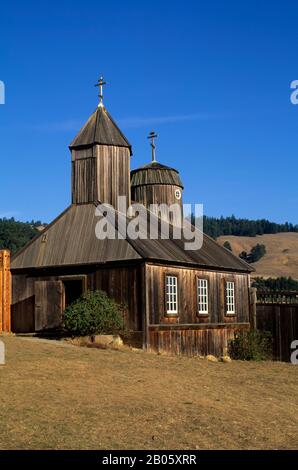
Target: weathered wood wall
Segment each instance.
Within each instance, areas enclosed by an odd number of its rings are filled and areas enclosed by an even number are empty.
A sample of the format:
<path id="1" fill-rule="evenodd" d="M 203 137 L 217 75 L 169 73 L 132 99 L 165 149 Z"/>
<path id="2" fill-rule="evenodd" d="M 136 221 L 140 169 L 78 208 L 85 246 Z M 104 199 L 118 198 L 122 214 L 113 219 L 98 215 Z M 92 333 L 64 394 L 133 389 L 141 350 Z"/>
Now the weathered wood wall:
<path id="1" fill-rule="evenodd" d="M 96 145 L 90 149 L 72 150 L 72 202 L 75 204 L 87 203 L 99 201 L 103 203 L 111 204 L 113 207 L 118 208 L 117 203 L 118 196 L 127 196 L 127 208 L 130 203 L 130 152 L 128 148 L 122 147 L 103 145 Z"/>
<path id="2" fill-rule="evenodd" d="M 88 203 L 96 201 L 98 196 L 96 185 L 96 158 L 82 158 L 76 160 L 72 162 L 72 202 L 75 204 Z"/>
<path id="3" fill-rule="evenodd" d="M 0 332 L 10 332 L 11 326 L 11 315 L 10 311 L 11 299 L 11 285 L 10 262 L 10 252 L 7 250 L 1 250 L 0 253 Z"/>
<path id="4" fill-rule="evenodd" d="M 212 354 L 218 356 L 225 354 L 227 350 L 228 342 L 233 337 L 236 330 L 250 328 L 249 319 L 249 286 L 250 282 L 249 275 L 224 272 L 216 272 L 185 268 L 157 266 L 148 264 L 146 268 L 146 280 L 148 288 L 147 307 L 147 324 L 146 333 L 147 349 L 154 351 L 172 354 L 197 355 L 203 355 Z M 178 316 L 166 315 L 165 288 L 165 277 L 168 273 L 178 277 Z M 196 281 L 197 277 L 208 279 L 209 293 L 209 311 L 207 315 L 198 314 Z M 235 281 L 235 315 L 227 315 L 225 301 L 225 282 L 229 280 Z"/>
<path id="5" fill-rule="evenodd" d="M 214 325 L 210 324 L 184 325 L 161 325 L 149 326 L 149 338 L 147 350 L 155 352 L 181 355 L 193 356 L 202 355 L 200 356 L 213 355 L 218 357 L 227 353 L 228 340 L 233 339 L 235 330 L 245 329 L 249 329 L 249 324 L 241 323 L 235 324 L 222 324 Z"/>
<path id="6" fill-rule="evenodd" d="M 216 272 L 185 268 L 157 266 L 152 264 L 147 266 L 147 276 L 149 303 L 148 307 L 150 314 L 150 324 L 166 323 L 172 321 L 185 324 L 192 323 L 234 323 L 249 322 L 249 275 L 224 272 Z M 167 317 L 165 307 L 165 277 L 168 273 L 178 277 L 178 308 L 179 312 L 177 317 Z M 201 278 L 208 279 L 209 293 L 209 315 L 198 315 L 196 280 L 197 277 Z M 230 280 L 235 282 L 235 304 L 236 306 L 235 315 L 227 315 L 225 307 L 225 282 Z"/>
<path id="7" fill-rule="evenodd" d="M 99 269 L 92 275 L 89 278 L 89 288 L 93 290 L 97 289 L 105 291 L 109 296 L 124 307 L 123 309 L 126 325 L 130 330 L 137 331 L 142 331 L 142 318 L 143 314 L 142 305 L 142 298 L 141 294 L 142 290 L 141 281 L 142 283 L 141 271 L 141 267 L 135 267 L 119 267 Z"/>
<path id="8" fill-rule="evenodd" d="M 14 274 L 12 277 L 13 291 L 12 302 L 12 332 L 32 332 L 41 329 L 42 324 L 45 320 L 44 313 L 39 314 L 40 306 L 42 306 L 44 312 L 44 306 L 50 302 L 49 308 L 47 309 L 55 321 L 61 314 L 61 307 L 64 303 L 62 298 L 60 303 L 55 296 L 55 303 L 50 300 L 46 291 L 42 296 L 42 286 L 39 287 L 38 296 L 38 300 L 36 297 L 38 285 L 40 281 L 46 281 L 51 283 L 63 280 L 67 276 L 86 276 L 86 281 L 85 285 L 88 290 L 102 289 L 118 303 L 123 305 L 123 314 L 128 328 L 135 331 L 140 331 L 142 327 L 141 284 L 140 266 L 126 266 L 110 267 L 106 266 L 102 268 L 79 267 L 81 269 L 73 270 L 61 269 L 55 273 L 55 270 L 47 271 L 33 275 L 30 271 L 26 274 Z M 60 295 L 63 296 L 63 290 Z"/>
<path id="9" fill-rule="evenodd" d="M 35 301 L 35 295 L 34 286 L 35 278 L 24 274 L 12 274 L 12 293 L 11 316 L 11 328 L 13 333 L 26 333 L 35 331 L 35 317 L 34 313 Z"/>
<path id="10" fill-rule="evenodd" d="M 144 331 L 144 345 L 150 350 L 174 354 L 201 355 L 209 354 L 220 355 L 225 352 L 228 340 L 233 337 L 234 331 L 243 328 L 249 328 L 249 275 L 224 272 L 216 272 L 187 268 L 138 263 L 133 265 L 106 265 L 94 267 L 82 267 L 49 272 L 43 271 L 33 277 L 32 273 L 13 276 L 13 293 L 12 314 L 14 331 L 32 331 L 32 324 L 36 329 L 36 319 L 34 319 L 35 301 L 35 282 L 40 280 L 57 281 L 68 275 L 86 275 L 86 288 L 90 290 L 102 289 L 111 297 L 124 306 L 123 310 L 127 327 L 134 331 Z M 178 294 L 179 312 L 178 316 L 167 316 L 165 309 L 165 274 L 172 274 L 177 276 L 179 289 Z M 198 315 L 197 310 L 196 281 L 197 276 L 209 279 L 209 315 Z M 225 315 L 225 283 L 227 279 L 235 281 L 236 305 L 235 315 Z"/>
<path id="11" fill-rule="evenodd" d="M 132 201 L 142 204 L 146 207 L 151 209 L 154 214 L 161 217 L 164 220 L 168 221 L 174 225 L 180 226 L 183 217 L 182 202 L 182 196 L 179 200 L 175 196 L 175 191 L 178 190 L 182 193 L 182 188 L 174 185 L 145 185 L 141 186 L 136 186 L 131 188 L 131 195 Z M 159 210 L 156 208 L 150 207 L 151 204 L 158 205 L 166 205 Z M 168 206 L 174 204 L 178 207 L 173 211 L 169 211 Z"/>
<path id="12" fill-rule="evenodd" d="M 55 280 L 45 281 L 35 281 L 35 331 L 41 331 L 45 329 L 53 329 L 61 326 L 62 322 L 62 315 L 64 308 L 64 290 L 63 281 Z"/>
<path id="13" fill-rule="evenodd" d="M 97 171 L 98 199 L 101 202 L 105 202 L 111 204 L 114 208 L 118 208 L 117 201 L 118 196 L 126 196 L 127 200 L 127 208 L 130 204 L 131 199 L 130 182 L 130 149 L 123 147 L 96 145 Z"/>

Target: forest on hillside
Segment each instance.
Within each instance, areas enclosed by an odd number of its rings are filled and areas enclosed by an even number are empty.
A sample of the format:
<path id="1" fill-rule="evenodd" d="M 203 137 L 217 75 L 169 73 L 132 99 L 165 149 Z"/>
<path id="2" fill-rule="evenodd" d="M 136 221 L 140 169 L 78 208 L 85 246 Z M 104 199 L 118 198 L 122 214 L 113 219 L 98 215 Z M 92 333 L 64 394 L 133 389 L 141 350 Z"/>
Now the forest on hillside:
<path id="1" fill-rule="evenodd" d="M 37 227 L 41 226 L 41 222 L 39 221 L 23 222 L 17 221 L 13 218 L 2 218 L 0 221 L 0 249 L 6 249 L 10 250 L 13 255 L 16 252 L 38 233 Z"/>
<path id="2" fill-rule="evenodd" d="M 298 291 L 298 281 L 293 279 L 292 277 L 288 277 L 270 278 L 265 279 L 261 277 L 254 278 L 252 283 L 252 287 L 255 287 L 260 290 L 283 291 Z"/>
<path id="3" fill-rule="evenodd" d="M 298 226 L 288 222 L 281 224 L 271 222 L 266 219 L 253 220 L 237 218 L 233 215 L 229 217 L 221 217 L 219 218 L 204 216 L 203 220 L 204 226 L 204 233 L 214 238 L 224 235 L 246 236 L 255 237 L 256 235 L 273 234 L 284 232 L 298 232 Z M 194 223 L 194 218 L 192 215 L 192 220 Z"/>

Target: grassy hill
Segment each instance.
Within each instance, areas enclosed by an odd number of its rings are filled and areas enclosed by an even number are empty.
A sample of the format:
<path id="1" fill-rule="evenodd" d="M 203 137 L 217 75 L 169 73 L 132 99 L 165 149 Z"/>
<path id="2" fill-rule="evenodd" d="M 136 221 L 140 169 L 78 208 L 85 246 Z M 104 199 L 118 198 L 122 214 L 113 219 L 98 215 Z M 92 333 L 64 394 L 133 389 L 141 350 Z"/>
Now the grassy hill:
<path id="1" fill-rule="evenodd" d="M 257 262 L 251 265 L 256 269 L 256 273 L 253 273 L 254 276 L 261 276 L 266 278 L 271 277 L 279 277 L 283 276 L 287 277 L 291 276 L 293 278 L 298 280 L 298 233 L 290 232 L 286 232 L 284 233 L 258 235 L 255 237 L 226 235 L 226 236 L 219 236 L 217 240 L 222 246 L 225 241 L 229 241 L 231 245 L 234 254 L 238 255 L 243 251 L 250 252 L 251 248 L 257 244 L 264 244 L 266 248 L 266 254 Z"/>

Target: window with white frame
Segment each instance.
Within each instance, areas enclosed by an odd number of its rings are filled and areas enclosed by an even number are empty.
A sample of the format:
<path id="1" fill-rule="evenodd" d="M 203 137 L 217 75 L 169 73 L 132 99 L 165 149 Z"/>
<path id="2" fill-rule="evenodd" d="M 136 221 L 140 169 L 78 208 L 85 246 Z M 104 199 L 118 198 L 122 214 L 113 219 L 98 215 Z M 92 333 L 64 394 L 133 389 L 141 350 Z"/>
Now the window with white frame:
<path id="1" fill-rule="evenodd" d="M 208 314 L 208 280 L 206 279 L 201 279 L 197 278 L 197 297 L 198 313 L 201 314 Z"/>
<path id="2" fill-rule="evenodd" d="M 178 280 L 176 276 L 168 275 L 166 275 L 166 313 L 169 314 L 177 315 L 178 313 Z"/>
<path id="3" fill-rule="evenodd" d="M 227 308 L 226 313 L 229 314 L 235 314 L 235 283 L 230 281 L 229 280 L 226 284 L 226 304 Z"/>

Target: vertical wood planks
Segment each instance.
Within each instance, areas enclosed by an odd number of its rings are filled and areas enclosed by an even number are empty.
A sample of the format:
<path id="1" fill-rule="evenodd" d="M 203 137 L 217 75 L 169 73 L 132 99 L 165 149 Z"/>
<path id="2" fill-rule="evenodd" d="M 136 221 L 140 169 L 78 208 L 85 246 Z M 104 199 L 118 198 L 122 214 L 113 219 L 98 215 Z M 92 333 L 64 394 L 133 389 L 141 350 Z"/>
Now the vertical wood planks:
<path id="1" fill-rule="evenodd" d="M 148 350 L 154 352 L 164 353 L 172 355 L 198 356 L 197 355 L 205 356 L 209 354 L 219 356 L 226 354 L 228 342 L 234 337 L 235 330 L 243 329 L 245 330 L 249 329 L 249 324 L 239 324 L 231 325 L 215 325 L 207 327 L 203 325 L 175 325 L 174 327 L 170 325 L 152 326 L 149 327 L 149 345 Z"/>
<path id="2" fill-rule="evenodd" d="M 11 328 L 11 316 L 10 312 L 11 298 L 11 285 L 10 262 L 10 252 L 7 250 L 1 250 L 0 253 L 0 332 L 10 332 Z"/>
<path id="3" fill-rule="evenodd" d="M 148 264 L 147 285 L 149 301 L 150 323 L 152 324 L 176 322 L 182 323 L 220 323 L 249 322 L 249 312 L 250 308 L 249 295 L 249 275 L 240 273 L 218 272 L 180 267 L 168 267 Z M 177 276 L 178 280 L 178 317 L 173 319 L 167 317 L 165 310 L 165 278 L 166 274 L 171 274 Z M 196 278 L 203 278 L 208 280 L 209 300 L 209 310 L 208 315 L 198 315 L 197 302 Z M 235 283 L 235 295 L 236 311 L 235 315 L 226 315 L 225 306 L 225 294 L 224 287 L 227 279 L 232 279 Z"/>
<path id="4" fill-rule="evenodd" d="M 273 357 L 277 360 L 289 362 L 291 353 L 291 343 L 298 338 L 298 305 L 290 304 L 281 304 L 275 303 L 268 304 L 262 303 L 257 305 L 257 328 L 262 331 L 267 331 L 271 333 L 273 341 Z"/>

